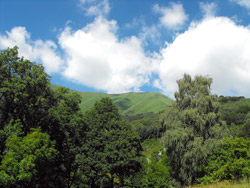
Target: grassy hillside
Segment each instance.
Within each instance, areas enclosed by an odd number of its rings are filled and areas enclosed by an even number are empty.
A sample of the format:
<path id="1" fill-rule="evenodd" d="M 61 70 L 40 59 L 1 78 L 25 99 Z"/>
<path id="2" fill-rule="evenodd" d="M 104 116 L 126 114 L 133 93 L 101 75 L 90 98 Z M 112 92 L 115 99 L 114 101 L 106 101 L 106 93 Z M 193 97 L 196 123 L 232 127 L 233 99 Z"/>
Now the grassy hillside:
<path id="1" fill-rule="evenodd" d="M 90 109 L 94 106 L 95 102 L 99 100 L 104 97 L 110 97 L 115 105 L 117 106 L 119 110 L 122 115 L 133 115 L 152 112 L 157 113 L 164 110 L 172 104 L 173 100 L 162 94 L 157 92 L 147 93 L 136 93 L 132 92 L 121 94 L 109 94 L 98 92 L 86 92 L 74 91 L 78 93 L 82 96 L 82 102 L 80 106 L 83 111 L 89 110 Z M 54 85 L 52 85 L 52 88 L 56 88 L 60 86 Z"/>

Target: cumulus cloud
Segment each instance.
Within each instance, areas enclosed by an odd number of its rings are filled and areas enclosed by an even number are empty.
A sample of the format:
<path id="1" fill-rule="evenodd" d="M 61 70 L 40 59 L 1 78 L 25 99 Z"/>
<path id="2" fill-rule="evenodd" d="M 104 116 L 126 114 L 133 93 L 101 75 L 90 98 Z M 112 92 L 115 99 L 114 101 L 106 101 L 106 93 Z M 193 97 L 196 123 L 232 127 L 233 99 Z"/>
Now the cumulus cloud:
<path id="1" fill-rule="evenodd" d="M 150 58 L 146 57 L 141 45 L 141 43 L 139 39 L 135 37 L 131 37 L 120 40 L 116 37 L 117 23 L 114 21 L 109 21 L 100 17 L 97 17 L 94 22 L 77 31 L 72 31 L 68 26 L 61 34 L 59 40 L 60 45 L 65 51 L 68 57 L 66 71 L 62 74 L 66 77 L 79 83 L 103 90 L 107 91 L 110 93 L 120 93 L 130 91 L 138 91 L 141 86 L 148 82 L 151 73 L 155 68 L 152 66 Z"/>
<path id="2" fill-rule="evenodd" d="M 249 28 L 237 25 L 231 20 L 225 17 L 212 17 L 201 21 L 200 23 L 193 23 L 187 31 L 177 36 L 173 43 L 167 45 L 161 52 L 161 60 L 159 74 L 160 79 L 155 81 L 155 85 L 163 89 L 169 96 L 173 96 L 173 94 L 177 89 L 176 80 L 182 78 L 185 72 L 194 76 L 198 74 L 211 76 L 213 79 L 212 92 L 213 92 L 219 95 L 239 95 L 250 96 L 250 92 L 249 88 L 250 82 L 250 58 L 249 54 L 250 48 L 250 32 Z"/>
<path id="3" fill-rule="evenodd" d="M 110 9 L 109 2 L 108 0 L 80 0 L 80 7 L 85 11 L 87 16 L 105 16 L 109 13 Z"/>
<path id="4" fill-rule="evenodd" d="M 200 6 L 202 11 L 204 15 L 204 17 L 212 17 L 216 15 L 217 7 L 216 3 L 212 2 L 213 3 L 208 3 L 200 2 Z"/>
<path id="5" fill-rule="evenodd" d="M 188 16 L 185 12 L 184 8 L 183 8 L 182 4 L 171 2 L 170 3 L 168 7 L 162 7 L 157 4 L 153 7 L 154 12 L 162 15 L 162 17 L 160 17 L 160 21 L 162 25 L 169 29 L 173 29 L 175 30 L 180 28 L 180 26 L 182 26 L 188 18 Z"/>
<path id="6" fill-rule="evenodd" d="M 0 47 L 1 49 L 5 49 L 9 47 L 11 48 L 15 46 L 19 46 L 19 55 L 22 56 L 27 59 L 41 63 L 45 66 L 46 71 L 50 73 L 59 71 L 62 64 L 62 60 L 61 59 L 56 53 L 56 51 L 57 47 L 55 43 L 49 40 L 47 41 L 38 40 L 32 41 L 31 38 L 29 31 L 28 33 L 25 27 L 14 27 L 11 31 L 7 31 L 5 35 L 4 34 L 0 34 Z"/>
<path id="7" fill-rule="evenodd" d="M 243 7 L 248 8 L 246 9 L 250 9 L 250 0 L 231 0 L 231 1 L 236 3 Z"/>

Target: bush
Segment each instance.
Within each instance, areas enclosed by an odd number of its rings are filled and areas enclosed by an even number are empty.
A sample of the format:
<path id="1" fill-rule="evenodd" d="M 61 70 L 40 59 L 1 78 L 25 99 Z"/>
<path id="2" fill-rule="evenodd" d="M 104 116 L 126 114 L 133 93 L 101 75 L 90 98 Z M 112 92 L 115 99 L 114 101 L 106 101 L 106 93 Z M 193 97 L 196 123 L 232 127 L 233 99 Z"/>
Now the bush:
<path id="1" fill-rule="evenodd" d="M 200 179 L 200 183 L 206 184 L 214 182 L 218 182 L 224 180 L 238 180 L 248 178 L 250 177 L 250 139 L 248 139 L 236 137 L 236 138 L 232 139 L 228 139 L 224 142 L 223 146 L 216 149 L 213 153 L 208 159 L 208 164 L 206 168 L 205 169 L 207 175 Z"/>

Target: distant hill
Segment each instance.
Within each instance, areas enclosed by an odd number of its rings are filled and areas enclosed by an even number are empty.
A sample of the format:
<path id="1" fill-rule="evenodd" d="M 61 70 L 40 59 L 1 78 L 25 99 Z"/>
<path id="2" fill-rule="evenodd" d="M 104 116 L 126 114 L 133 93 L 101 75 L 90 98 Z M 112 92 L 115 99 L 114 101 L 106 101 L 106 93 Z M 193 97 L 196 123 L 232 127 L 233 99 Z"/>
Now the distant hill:
<path id="1" fill-rule="evenodd" d="M 164 110 L 172 104 L 173 100 L 166 96 L 160 93 L 156 92 L 146 92 L 138 93 L 132 92 L 121 94 L 109 94 L 98 92 L 83 92 L 72 90 L 78 93 L 82 96 L 82 102 L 80 106 L 83 111 L 89 110 L 90 109 L 94 106 L 95 102 L 105 97 L 110 97 L 119 110 L 119 111 L 122 115 L 126 115 L 130 116 L 138 114 L 152 113 L 150 112 L 156 113 L 160 112 Z M 56 88 L 60 86 L 54 85 L 52 83 L 52 88 L 56 89 Z"/>

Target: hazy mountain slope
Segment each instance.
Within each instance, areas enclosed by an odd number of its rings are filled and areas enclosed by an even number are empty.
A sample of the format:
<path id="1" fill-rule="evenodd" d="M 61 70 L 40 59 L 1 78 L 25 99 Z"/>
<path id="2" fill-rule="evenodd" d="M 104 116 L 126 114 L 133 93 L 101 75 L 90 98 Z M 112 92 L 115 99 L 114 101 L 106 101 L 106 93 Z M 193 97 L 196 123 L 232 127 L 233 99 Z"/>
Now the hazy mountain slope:
<path id="1" fill-rule="evenodd" d="M 82 96 L 82 102 L 80 106 L 83 111 L 89 110 L 90 109 L 94 106 L 95 102 L 99 100 L 104 97 L 110 97 L 115 105 L 117 106 L 121 114 L 124 115 L 128 114 L 129 115 L 133 115 L 151 112 L 157 113 L 164 110 L 172 104 L 173 100 L 162 94 L 157 92 L 140 93 L 136 93 L 132 92 L 121 94 L 109 94 L 98 92 L 82 92 L 73 90 L 78 93 Z M 54 85 L 52 83 L 52 88 L 56 88 L 60 86 Z"/>

